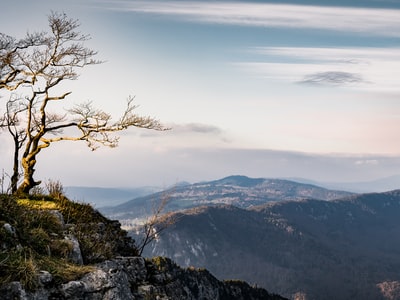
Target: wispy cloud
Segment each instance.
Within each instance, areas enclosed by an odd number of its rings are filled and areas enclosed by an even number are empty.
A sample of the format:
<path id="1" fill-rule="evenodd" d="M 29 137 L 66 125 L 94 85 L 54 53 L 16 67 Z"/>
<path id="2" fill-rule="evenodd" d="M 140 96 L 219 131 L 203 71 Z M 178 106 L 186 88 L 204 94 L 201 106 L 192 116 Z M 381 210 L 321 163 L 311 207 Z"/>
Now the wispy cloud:
<path id="1" fill-rule="evenodd" d="M 351 85 L 365 82 L 360 75 L 352 73 L 344 72 L 330 71 L 326 71 L 328 72 L 323 72 L 306 75 L 300 83 L 304 84 L 319 85 L 334 85 L 332 86 L 341 85 Z"/>
<path id="2" fill-rule="evenodd" d="M 162 140 L 166 139 L 170 142 L 174 139 L 173 147 L 184 144 L 185 145 L 189 144 L 201 146 L 202 145 L 206 145 L 218 143 L 226 144 L 231 142 L 227 132 L 221 128 L 217 126 L 209 124 L 197 123 L 182 123 L 180 124 L 170 123 L 166 125 L 172 129 L 166 132 L 150 131 L 142 131 L 135 134 L 142 138 L 152 138 L 156 137 L 158 140 Z"/>
<path id="3" fill-rule="evenodd" d="M 236 64 L 241 68 L 267 78 L 297 83 L 320 84 L 325 84 L 337 86 L 349 86 L 361 89 L 396 92 L 400 91 L 400 48 L 325 48 L 303 47 L 257 47 L 250 50 L 251 52 L 259 54 L 263 56 L 260 62 L 242 63 Z"/>
<path id="4" fill-rule="evenodd" d="M 318 29 L 363 33 L 369 35 L 400 36 L 400 10 L 392 9 L 334 7 L 320 6 L 283 4 L 261 3 L 220 2 L 177 1 L 111 1 L 110 9 L 154 14 L 178 16 L 188 21 L 195 22 L 241 25 L 249 26 L 299 28 Z"/>
<path id="5" fill-rule="evenodd" d="M 171 126 L 174 130 L 175 133 L 179 133 L 184 134 L 188 133 L 191 134 L 195 133 L 202 134 L 222 134 L 222 129 L 216 126 L 207 124 L 195 123 L 190 123 L 186 124 L 178 124 L 174 125 L 172 124 Z"/>
<path id="6" fill-rule="evenodd" d="M 313 47 L 255 47 L 250 49 L 251 52 L 266 55 L 284 56 L 294 58 L 305 61 L 323 61 L 332 63 L 349 64 L 356 64 L 363 65 L 368 64 L 372 61 L 388 61 L 399 60 L 400 56 L 400 48 L 390 48 L 368 47 L 356 47 L 352 48 L 348 47 L 344 48 L 336 47 L 331 48 Z"/>
<path id="7" fill-rule="evenodd" d="M 197 134 L 198 135 L 219 136 L 224 134 L 223 129 L 214 125 L 209 124 L 197 123 L 183 123 L 179 124 L 173 123 L 166 124 L 171 130 L 165 132 L 151 131 L 145 131 L 141 132 L 141 136 L 146 137 L 159 136 L 163 136 L 167 135 L 172 136 L 193 135 Z"/>

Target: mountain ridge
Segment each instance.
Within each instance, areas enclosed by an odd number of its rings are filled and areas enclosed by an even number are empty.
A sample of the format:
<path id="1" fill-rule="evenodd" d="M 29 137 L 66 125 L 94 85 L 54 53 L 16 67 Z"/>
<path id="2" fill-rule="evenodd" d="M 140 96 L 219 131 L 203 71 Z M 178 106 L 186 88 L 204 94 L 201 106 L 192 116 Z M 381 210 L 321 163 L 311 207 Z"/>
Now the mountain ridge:
<path id="1" fill-rule="evenodd" d="M 246 176 L 238 175 L 234 175 L 220 179 L 211 181 L 195 183 L 189 185 L 177 186 L 167 190 L 134 199 L 113 207 L 105 207 L 101 208 L 102 213 L 111 218 L 124 219 L 132 219 L 139 218 L 146 214 L 151 214 L 152 206 L 164 200 L 166 201 L 166 212 L 171 211 L 175 211 L 203 205 L 230 204 L 243 208 L 255 206 L 271 201 L 294 200 L 299 200 L 305 198 L 314 198 L 326 200 L 330 200 L 350 195 L 351 192 L 330 190 L 309 184 L 306 184 L 280 179 L 250 178 Z"/>
<path id="2" fill-rule="evenodd" d="M 400 256 L 400 241 L 398 237 L 400 233 L 400 189 L 388 192 L 354 195 L 330 201 L 307 199 L 296 201 L 281 201 L 268 203 L 247 209 L 243 209 L 229 205 L 205 206 L 179 212 L 178 222 L 157 239 L 145 254 L 169 256 L 183 266 L 205 267 L 218 277 L 232 276 L 262 286 L 267 286 L 271 291 L 293 299 L 300 294 L 309 299 L 395 299 L 400 296 L 399 289 L 391 290 L 391 298 L 386 297 L 388 287 L 400 286 Z"/>
<path id="3" fill-rule="evenodd" d="M 111 187 L 81 186 L 67 186 L 65 189 L 67 196 L 75 200 L 80 201 L 94 205 L 96 208 L 103 207 L 110 207 L 118 205 L 131 200 L 135 198 L 170 189 L 171 187 L 151 186 L 127 187 Z M 393 190 L 400 186 L 400 174 L 367 181 L 343 182 L 336 181 L 327 182 L 298 177 L 261 177 L 258 179 L 278 179 L 291 181 L 299 183 L 315 185 L 326 189 L 339 190 L 355 193 L 360 193 L 383 192 Z M 178 182 L 172 186 L 173 187 L 195 184 L 184 181 Z M 247 176 L 241 175 L 233 175 L 225 177 L 226 178 L 237 176 Z M 201 181 L 195 183 L 210 182 L 208 181 Z"/>
<path id="4" fill-rule="evenodd" d="M 308 179 L 295 177 L 293 178 L 289 177 L 284 179 L 291 180 L 302 183 L 308 183 L 319 186 L 329 189 L 336 189 L 343 190 L 355 193 L 361 193 L 384 192 L 389 191 L 397 189 L 400 185 L 400 175 L 394 175 L 366 181 L 343 182 L 335 181 L 329 182 L 312 180 Z"/>

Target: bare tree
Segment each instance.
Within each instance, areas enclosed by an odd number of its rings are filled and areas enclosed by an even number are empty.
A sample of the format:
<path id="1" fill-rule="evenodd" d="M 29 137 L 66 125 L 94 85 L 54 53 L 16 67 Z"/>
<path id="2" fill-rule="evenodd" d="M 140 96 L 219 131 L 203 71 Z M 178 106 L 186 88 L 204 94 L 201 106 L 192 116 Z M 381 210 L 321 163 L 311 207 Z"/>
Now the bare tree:
<path id="1" fill-rule="evenodd" d="M 160 130 L 166 130 L 159 121 L 151 117 L 137 115 L 134 110 L 138 107 L 133 104 L 134 97 L 128 97 L 126 109 L 118 120 L 113 122 L 110 114 L 93 106 L 91 102 L 83 103 L 61 113 L 50 111 L 51 107 L 64 100 L 70 95 L 72 91 L 60 92 L 60 84 L 66 80 L 75 80 L 79 77 L 78 70 L 86 66 L 102 63 L 94 58 L 98 53 L 84 46 L 89 37 L 77 31 L 79 24 L 77 20 L 69 19 L 65 14 L 51 13 L 48 19 L 50 32 L 28 34 L 25 38 L 18 41 L 4 34 L 0 34 L 0 89 L 15 93 L 19 91 L 22 95 L 11 94 L 6 106 L 6 112 L 2 120 L 2 125 L 7 128 L 14 140 L 14 176 L 15 174 L 15 164 L 19 164 L 18 158 L 22 149 L 21 162 L 23 173 L 23 181 L 15 192 L 25 194 L 41 182 L 33 179 L 38 154 L 52 143 L 65 140 L 74 141 L 85 141 L 93 151 L 100 145 L 115 147 L 118 143 L 118 138 L 113 133 L 133 127 Z"/>
<path id="2" fill-rule="evenodd" d="M 19 162 L 20 150 L 24 144 L 27 138 L 26 132 L 24 128 L 20 127 L 20 123 L 18 115 L 27 109 L 19 106 L 20 99 L 13 94 L 6 104 L 6 111 L 3 116 L 0 120 L 0 127 L 6 128 L 12 137 L 13 141 L 14 148 L 13 163 L 13 171 L 10 179 L 11 181 L 10 183 L 11 193 L 16 193 L 19 179 L 20 175 L 19 168 Z"/>
<path id="3" fill-rule="evenodd" d="M 142 226 L 140 226 L 139 233 L 140 239 L 137 243 L 138 254 L 141 255 L 146 247 L 159 237 L 162 232 L 177 222 L 177 215 L 171 212 L 165 213 L 166 206 L 168 203 L 169 198 L 167 195 L 163 195 L 160 200 L 159 203 L 153 202 L 152 214 L 150 215 Z"/>

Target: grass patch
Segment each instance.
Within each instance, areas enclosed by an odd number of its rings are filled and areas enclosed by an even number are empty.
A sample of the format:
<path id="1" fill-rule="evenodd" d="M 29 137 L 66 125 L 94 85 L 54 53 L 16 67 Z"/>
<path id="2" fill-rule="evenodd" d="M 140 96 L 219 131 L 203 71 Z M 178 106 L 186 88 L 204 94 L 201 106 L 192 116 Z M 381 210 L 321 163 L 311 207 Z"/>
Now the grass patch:
<path id="1" fill-rule="evenodd" d="M 40 200 L 22 199 L 18 199 L 17 202 L 18 205 L 24 206 L 28 208 L 34 209 L 49 210 L 55 210 L 59 208 L 58 204 L 52 199 L 50 200 L 43 200 L 45 199 Z"/>
<path id="2" fill-rule="evenodd" d="M 31 290 L 37 287 L 38 282 L 37 279 L 37 274 L 38 270 L 36 262 L 31 256 L 27 249 L 23 249 L 12 253 L 1 253 L 0 256 L 1 265 L 0 266 L 0 282 L 4 283 L 8 283 L 14 281 L 20 281 L 23 286 L 28 289 Z"/>
<path id="3" fill-rule="evenodd" d="M 95 267 L 89 265 L 79 266 L 57 257 L 43 256 L 37 253 L 33 252 L 28 248 L 24 248 L 10 253 L 0 253 L 0 282 L 3 284 L 9 283 L 15 281 L 20 281 L 25 288 L 29 290 L 34 290 L 39 286 L 38 275 L 40 270 L 45 270 L 52 274 L 54 280 L 57 284 L 79 279 L 82 276 L 87 273 L 95 270 Z"/>
<path id="4" fill-rule="evenodd" d="M 60 259 L 49 257 L 43 257 L 38 260 L 42 270 L 46 270 L 52 274 L 57 284 L 58 283 L 62 283 L 74 280 L 80 278 L 87 273 L 94 271 L 96 269 L 94 266 L 88 265 L 79 266 Z"/>
<path id="5" fill-rule="evenodd" d="M 52 274 L 55 283 L 61 283 L 77 279 L 89 272 L 94 270 L 93 264 L 117 256 L 134 256 L 138 253 L 133 240 L 128 237 L 126 232 L 121 230 L 118 222 L 109 220 L 89 205 L 70 201 L 66 197 L 58 195 L 55 197 L 35 195 L 32 199 L 18 199 L 9 195 L 0 195 L 0 285 L 19 280 L 26 289 L 33 290 L 38 286 L 38 276 L 40 271 L 46 271 Z M 75 236 L 79 242 L 84 262 L 84 265 L 77 265 L 71 262 L 70 257 L 73 250 L 73 245 L 71 241 L 65 238 L 68 233 Z"/>

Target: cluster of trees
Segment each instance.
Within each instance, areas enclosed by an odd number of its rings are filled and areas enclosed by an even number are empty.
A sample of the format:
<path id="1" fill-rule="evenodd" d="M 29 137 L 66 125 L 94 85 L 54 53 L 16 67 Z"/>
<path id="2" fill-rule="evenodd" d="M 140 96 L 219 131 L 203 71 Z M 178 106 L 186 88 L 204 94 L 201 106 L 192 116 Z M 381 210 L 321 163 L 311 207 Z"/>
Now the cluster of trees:
<path id="1" fill-rule="evenodd" d="M 65 14 L 52 12 L 48 17 L 49 31 L 30 33 L 20 40 L 0 32 L 0 104 L 4 106 L 0 110 L 0 127 L 10 134 L 14 144 L 13 169 L 10 179 L 10 188 L 12 193 L 21 194 L 29 194 L 30 190 L 41 183 L 34 179 L 35 168 L 38 154 L 53 143 L 61 141 L 85 141 L 88 147 L 93 150 L 102 145 L 113 147 L 118 145 L 118 138 L 114 133 L 133 127 L 158 130 L 167 130 L 160 122 L 152 117 L 138 115 L 135 111 L 137 107 L 133 102 L 133 97 L 128 97 L 126 108 L 118 120 L 113 121 L 110 114 L 93 106 L 92 101 L 76 105 L 67 110 L 57 109 L 56 103 L 64 102 L 72 91 L 62 91 L 62 82 L 78 79 L 79 75 L 78 70 L 91 65 L 101 64 L 101 61 L 96 59 L 97 52 L 86 47 L 85 42 L 91 37 L 79 32 L 79 21 L 68 18 Z"/>

